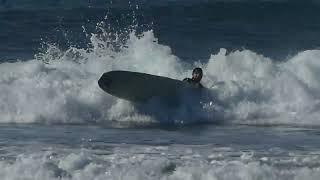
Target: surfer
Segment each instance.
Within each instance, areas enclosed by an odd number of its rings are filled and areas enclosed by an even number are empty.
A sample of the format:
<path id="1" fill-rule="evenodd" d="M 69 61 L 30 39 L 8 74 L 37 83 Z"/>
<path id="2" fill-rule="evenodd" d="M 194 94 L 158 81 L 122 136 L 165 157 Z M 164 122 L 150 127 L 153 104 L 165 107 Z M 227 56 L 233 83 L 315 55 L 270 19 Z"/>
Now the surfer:
<path id="1" fill-rule="evenodd" d="M 186 82 L 187 82 L 199 88 L 203 88 L 203 86 L 200 82 L 202 78 L 203 74 L 203 72 L 201 68 L 195 68 L 194 70 L 193 68 L 192 77 L 193 78 L 186 78 L 182 80 Z"/>

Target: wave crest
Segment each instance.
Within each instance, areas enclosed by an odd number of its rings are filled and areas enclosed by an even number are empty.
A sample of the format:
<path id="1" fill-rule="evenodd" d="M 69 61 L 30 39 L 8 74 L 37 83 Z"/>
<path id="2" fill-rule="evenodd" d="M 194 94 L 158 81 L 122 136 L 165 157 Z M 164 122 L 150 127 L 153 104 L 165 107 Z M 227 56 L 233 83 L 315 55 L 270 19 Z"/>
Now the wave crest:
<path id="1" fill-rule="evenodd" d="M 226 123 L 249 124 L 278 124 L 301 125 L 320 125 L 317 121 L 319 107 L 319 97 L 320 83 L 317 77 L 320 71 L 320 64 L 317 60 L 320 56 L 320 50 L 303 51 L 284 62 L 280 63 L 249 50 L 240 50 L 228 53 L 225 49 L 221 49 L 219 53 L 211 55 L 207 62 L 190 64 L 184 62 L 172 54 L 170 47 L 159 44 L 151 29 L 138 36 L 133 30 L 129 35 L 127 41 L 116 49 L 110 45 L 110 40 L 103 35 L 91 34 L 91 48 L 86 49 L 72 48 L 64 51 L 50 44 L 47 49 L 41 53 L 37 54 L 35 59 L 26 62 L 6 63 L 1 64 L 0 71 L 2 75 L 0 79 L 0 103 L 1 123 L 33 123 L 37 122 L 46 123 L 107 123 L 111 121 L 140 122 L 190 122 L 195 123 L 199 119 L 203 119 L 207 122 L 215 122 L 219 119 Z M 137 105 L 112 97 L 98 88 L 97 81 L 103 72 L 114 70 L 127 70 L 147 73 L 179 79 L 190 76 L 192 69 L 197 66 L 203 67 L 205 73 L 203 82 L 205 86 L 209 88 L 214 96 L 213 102 L 209 102 L 199 109 L 195 109 L 190 113 L 184 106 L 174 110 L 157 106 L 153 107 Z M 219 113 L 203 108 L 213 105 L 219 105 Z M 149 114 L 145 109 L 162 114 L 166 114 L 166 120 L 154 113 Z"/>

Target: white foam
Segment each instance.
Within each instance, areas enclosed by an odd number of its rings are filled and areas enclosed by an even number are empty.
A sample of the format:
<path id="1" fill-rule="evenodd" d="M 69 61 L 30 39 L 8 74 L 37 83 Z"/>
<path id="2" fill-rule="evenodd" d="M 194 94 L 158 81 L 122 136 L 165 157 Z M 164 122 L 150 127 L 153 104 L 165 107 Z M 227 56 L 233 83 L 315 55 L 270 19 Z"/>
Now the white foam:
<path id="1" fill-rule="evenodd" d="M 46 180 L 65 179 L 63 180 L 111 179 L 136 180 L 141 179 L 152 180 L 156 179 L 177 180 L 183 179 L 196 180 L 202 179 L 203 180 L 215 179 L 224 180 L 238 180 L 259 179 L 263 180 L 296 179 L 314 180 L 318 178 L 320 174 L 319 161 L 319 155 L 303 155 L 298 153 L 297 156 L 291 157 L 261 157 L 265 160 L 260 162 L 259 157 L 255 157 L 255 153 L 249 155 L 238 152 L 222 151 L 213 147 L 206 149 L 189 146 L 190 147 L 176 145 L 167 147 L 157 147 L 130 145 L 132 146 L 114 147 L 113 152 L 105 155 L 96 155 L 93 151 L 86 149 L 76 152 L 72 152 L 57 150 L 43 152 L 34 152 L 31 154 L 21 154 L 11 161 L 0 161 L 0 175 L 2 179 L 15 180 L 22 179 L 31 180 Z M 188 149 L 189 153 L 185 153 Z"/>
<path id="2" fill-rule="evenodd" d="M 21 123 L 38 122 L 44 121 L 48 123 L 65 122 L 63 123 L 99 122 L 112 119 L 119 119 L 128 113 L 132 115 L 125 106 L 129 106 L 128 109 L 134 109 L 130 103 L 124 103 L 108 95 L 98 88 L 97 81 L 104 72 L 118 69 L 144 72 L 171 77 L 176 77 L 181 74 L 182 68 L 177 57 L 172 55 L 169 47 L 159 45 L 153 35 L 152 31 L 144 32 L 143 38 L 137 38 L 133 32 L 127 44 L 128 47 L 119 52 L 112 51 L 112 47 L 107 47 L 107 42 L 103 42 L 95 36 L 91 38 L 93 47 L 91 50 L 87 50 L 72 48 L 64 52 L 53 46 L 49 46 L 46 52 L 37 55 L 37 60 L 31 60 L 26 62 L 10 63 L 5 63 L 1 64 L 0 69 L 2 75 L 0 81 L 0 88 L 2 92 L 0 96 L 1 103 L 0 106 L 1 122 L 17 122 Z"/>
<path id="3" fill-rule="evenodd" d="M 319 96 L 316 92 L 319 91 L 319 83 L 316 75 L 320 69 L 320 65 L 317 59 L 320 54 L 319 50 L 301 52 L 292 58 L 284 62 L 279 63 L 247 50 L 232 52 L 226 56 L 226 50 L 223 49 L 216 55 L 211 56 L 208 63 L 204 65 L 207 76 L 207 84 L 214 85 L 214 81 L 224 83 L 215 90 L 219 91 L 220 98 L 229 106 L 229 110 L 238 123 L 271 124 L 286 124 L 319 125 L 314 118 L 318 116 Z"/>
<path id="4" fill-rule="evenodd" d="M 49 46 L 45 52 L 36 55 L 36 59 L 24 62 L 8 63 L 1 63 L 0 68 L 1 75 L 0 80 L 0 122 L 31 123 L 35 122 L 54 123 L 88 123 L 115 121 L 140 121 L 145 122 L 166 121 L 170 120 L 176 122 L 196 121 L 205 118 L 207 122 L 217 120 L 217 114 L 212 114 L 209 107 L 219 105 L 219 110 L 222 115 L 218 117 L 228 123 L 263 124 L 320 125 L 317 120 L 319 116 L 319 96 L 320 82 L 318 78 L 320 71 L 320 64 L 318 60 L 320 56 L 320 50 L 306 51 L 302 52 L 282 63 L 278 63 L 271 59 L 255 53 L 249 50 L 235 51 L 227 54 L 225 49 L 221 49 L 219 53 L 212 55 L 207 63 L 187 64 L 171 53 L 170 47 L 159 44 L 152 31 L 148 31 L 136 37 L 135 32 L 131 33 L 126 43 L 116 50 L 111 44 L 120 42 L 110 42 L 105 34 L 92 34 L 91 39 L 92 48 L 86 49 L 69 48 L 66 52 L 54 46 Z M 161 109 L 161 114 L 167 114 L 168 119 L 163 120 L 161 115 L 146 113 L 147 106 L 138 107 L 130 103 L 112 97 L 98 88 L 97 81 L 103 72 L 114 70 L 126 70 L 142 72 L 169 77 L 177 79 L 182 79 L 190 75 L 194 66 L 202 66 L 205 72 L 203 83 L 206 87 L 212 88 L 212 93 L 217 97 L 214 101 L 203 104 L 204 109 L 195 109 L 191 112 L 185 107 L 173 110 L 158 107 L 154 109 Z"/>

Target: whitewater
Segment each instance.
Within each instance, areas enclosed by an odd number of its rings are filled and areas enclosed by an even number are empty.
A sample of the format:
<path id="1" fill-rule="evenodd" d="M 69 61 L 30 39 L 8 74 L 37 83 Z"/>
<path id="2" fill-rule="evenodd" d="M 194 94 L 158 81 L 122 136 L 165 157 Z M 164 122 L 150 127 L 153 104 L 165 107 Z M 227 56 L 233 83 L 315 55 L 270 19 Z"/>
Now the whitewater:
<path id="1" fill-rule="evenodd" d="M 190 75 L 194 67 L 202 67 L 204 71 L 203 85 L 211 89 L 214 99 L 203 106 L 214 106 L 218 100 L 219 110 L 212 112 L 209 107 L 191 119 L 188 114 L 179 112 L 187 110 L 182 106 L 174 111 L 170 118 L 177 121 L 194 122 L 206 113 L 206 122 L 219 122 L 231 124 L 278 125 L 285 124 L 289 125 L 314 126 L 320 125 L 316 117 L 319 117 L 319 97 L 320 83 L 317 77 L 320 70 L 320 65 L 318 61 L 320 50 L 310 50 L 301 52 L 287 60 L 279 63 L 249 50 L 240 50 L 229 52 L 222 48 L 217 54 L 212 54 L 206 63 L 197 62 L 190 64 L 182 61 L 172 53 L 170 47 L 158 43 L 152 31 L 146 31 L 138 38 L 133 31 L 121 50 L 114 50 L 112 46 L 108 45 L 108 41 L 104 41 L 95 34 L 91 37 L 92 48 L 88 49 L 71 48 L 65 51 L 51 45 L 44 52 L 37 54 L 35 59 L 24 62 L 2 63 L 0 69 L 2 75 L 0 80 L 1 94 L 0 114 L 2 123 L 45 123 L 50 124 L 63 123 L 68 124 L 105 123 L 109 121 L 140 122 L 161 122 L 163 119 L 154 119 L 152 114 L 139 113 L 140 105 L 119 99 L 105 93 L 98 86 L 97 81 L 104 72 L 115 70 L 127 70 L 164 76 L 180 80 Z"/>

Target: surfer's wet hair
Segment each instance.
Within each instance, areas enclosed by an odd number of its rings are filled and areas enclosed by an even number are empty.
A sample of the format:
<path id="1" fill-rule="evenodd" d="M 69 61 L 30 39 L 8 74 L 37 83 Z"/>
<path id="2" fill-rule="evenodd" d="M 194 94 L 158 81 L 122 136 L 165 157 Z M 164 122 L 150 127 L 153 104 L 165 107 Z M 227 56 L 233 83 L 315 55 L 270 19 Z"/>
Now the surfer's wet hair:
<path id="1" fill-rule="evenodd" d="M 192 75 L 193 74 L 200 74 L 202 77 L 203 72 L 201 68 L 198 67 L 198 68 L 193 69 Z"/>

